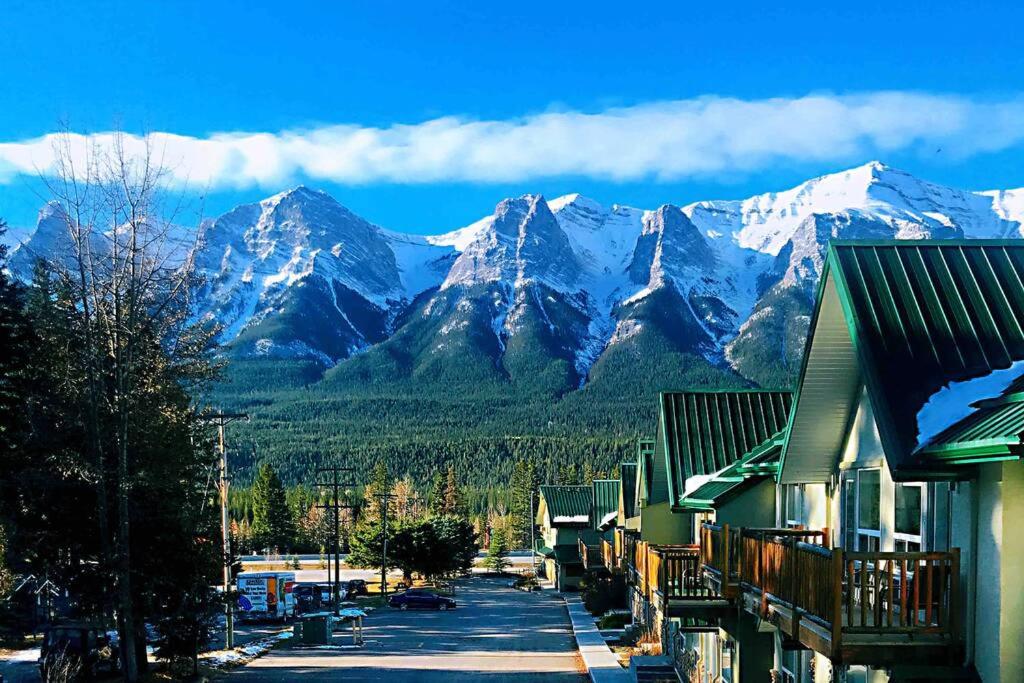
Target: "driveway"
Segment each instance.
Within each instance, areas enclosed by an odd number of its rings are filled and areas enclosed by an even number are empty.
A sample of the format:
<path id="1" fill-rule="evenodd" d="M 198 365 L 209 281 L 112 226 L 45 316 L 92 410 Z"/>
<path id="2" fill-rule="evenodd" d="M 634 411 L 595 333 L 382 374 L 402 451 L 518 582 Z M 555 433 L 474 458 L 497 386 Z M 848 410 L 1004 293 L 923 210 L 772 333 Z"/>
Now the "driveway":
<path id="1" fill-rule="evenodd" d="M 466 681 L 483 679 L 497 683 L 540 680 L 574 682 L 585 681 L 564 602 L 549 591 L 530 594 L 508 588 L 505 580 L 475 578 L 458 584 L 458 609 L 451 611 L 401 611 L 384 608 L 373 612 L 364 622 L 365 647 L 352 648 L 350 631 L 339 631 L 328 648 L 283 647 L 230 674 L 229 678 L 238 682 L 295 680 L 310 681 L 338 680 L 340 675 L 347 681 Z"/>

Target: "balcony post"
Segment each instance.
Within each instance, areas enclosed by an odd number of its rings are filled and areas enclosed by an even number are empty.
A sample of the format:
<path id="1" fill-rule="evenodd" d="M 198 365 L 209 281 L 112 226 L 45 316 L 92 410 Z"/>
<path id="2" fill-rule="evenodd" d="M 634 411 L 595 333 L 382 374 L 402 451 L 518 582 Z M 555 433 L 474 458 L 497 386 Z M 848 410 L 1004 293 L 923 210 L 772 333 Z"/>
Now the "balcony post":
<path id="1" fill-rule="evenodd" d="M 832 657 L 833 661 L 838 661 L 841 656 L 843 608 L 843 580 L 844 572 L 843 551 L 835 547 L 832 551 L 832 578 L 833 582 L 832 593 Z"/>
<path id="2" fill-rule="evenodd" d="M 728 522 L 722 525 L 722 560 L 721 564 L 722 568 L 722 577 L 721 582 L 723 595 L 730 595 L 730 579 L 729 575 L 730 567 L 730 544 L 729 539 L 730 535 Z"/>
<path id="3" fill-rule="evenodd" d="M 960 588 L 960 547 L 955 547 L 950 550 L 951 554 L 951 577 L 949 619 L 949 624 L 951 639 L 955 642 L 959 642 L 959 624 L 960 600 L 959 596 Z"/>

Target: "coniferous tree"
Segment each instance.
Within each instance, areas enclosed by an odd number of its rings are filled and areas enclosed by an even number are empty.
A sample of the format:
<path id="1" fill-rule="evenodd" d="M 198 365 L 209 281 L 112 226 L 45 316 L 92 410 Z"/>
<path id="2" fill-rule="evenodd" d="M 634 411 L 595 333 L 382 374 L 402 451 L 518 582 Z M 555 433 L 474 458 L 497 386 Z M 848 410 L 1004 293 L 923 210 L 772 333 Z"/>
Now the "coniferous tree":
<path id="1" fill-rule="evenodd" d="M 505 527 L 502 523 L 492 530 L 487 556 L 484 562 L 486 567 L 492 571 L 498 573 L 504 572 L 510 564 L 508 557 L 510 552 L 507 532 Z"/>
<path id="2" fill-rule="evenodd" d="M 287 503 L 285 490 L 276 472 L 269 463 L 264 463 L 259 469 L 253 488 L 253 512 L 252 533 L 255 541 L 260 548 L 266 548 L 284 550 L 291 548 L 295 539 L 295 531 L 291 511 Z"/>
<path id="3" fill-rule="evenodd" d="M 537 490 L 540 482 L 533 460 L 528 458 L 519 458 L 515 463 L 510 484 L 510 542 L 517 547 L 528 547 L 530 540 L 530 531 L 533 524 L 538 498 Z"/>
<path id="4" fill-rule="evenodd" d="M 443 513 L 445 493 L 445 480 L 439 471 L 435 471 L 432 478 L 429 500 L 431 511 L 438 515 Z"/>
<path id="5" fill-rule="evenodd" d="M 442 514 L 449 515 L 459 515 L 462 511 L 462 503 L 454 466 L 453 464 L 449 464 L 445 483 L 443 503 L 441 507 Z"/>

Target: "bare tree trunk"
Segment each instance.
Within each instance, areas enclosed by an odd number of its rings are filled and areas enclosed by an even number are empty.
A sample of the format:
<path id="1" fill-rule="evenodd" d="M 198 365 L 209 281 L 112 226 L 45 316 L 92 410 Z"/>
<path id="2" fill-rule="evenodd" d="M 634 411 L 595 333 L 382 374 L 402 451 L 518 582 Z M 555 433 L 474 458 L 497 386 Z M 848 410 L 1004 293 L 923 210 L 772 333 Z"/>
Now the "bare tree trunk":
<path id="1" fill-rule="evenodd" d="M 115 133 L 111 150 L 89 150 L 84 168 L 75 168 L 76 158 L 66 137 L 56 147 L 55 181 L 46 184 L 63 205 L 74 252 L 68 263 L 50 264 L 75 293 L 85 348 L 81 349 L 86 380 L 86 420 L 95 462 L 95 483 L 101 542 L 101 561 L 115 576 L 115 596 L 123 679 L 136 682 L 140 668 L 136 606 L 133 591 L 131 541 L 133 454 L 136 424 L 136 392 L 143 388 L 144 340 L 155 338 L 173 343 L 174 332 L 185 318 L 175 305 L 186 294 L 191 275 L 191 253 L 182 264 L 171 239 L 172 217 L 162 215 L 157 196 L 166 170 L 154 162 L 147 138 L 144 153 L 132 156 L 125 151 L 123 136 Z M 109 499 L 111 488 L 115 497 L 113 508 Z"/>

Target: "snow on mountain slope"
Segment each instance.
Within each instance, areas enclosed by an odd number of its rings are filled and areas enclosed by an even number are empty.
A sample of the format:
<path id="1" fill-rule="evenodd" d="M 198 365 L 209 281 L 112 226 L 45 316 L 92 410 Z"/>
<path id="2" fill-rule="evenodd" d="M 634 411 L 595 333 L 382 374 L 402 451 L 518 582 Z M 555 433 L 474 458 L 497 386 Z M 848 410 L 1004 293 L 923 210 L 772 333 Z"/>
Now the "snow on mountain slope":
<path id="1" fill-rule="evenodd" d="M 407 296 L 394 252 L 381 230 L 350 212 L 325 193 L 301 187 L 249 205 L 243 205 L 202 227 L 195 260 L 198 268 L 208 281 L 199 297 L 203 314 L 216 319 L 223 326 L 222 341 L 231 341 L 246 328 L 279 308 L 290 288 L 314 273 L 353 292 L 378 308 L 386 309 Z"/>
<path id="2" fill-rule="evenodd" d="M 539 282 L 559 291 L 573 291 L 581 269 L 567 237 L 542 197 L 538 195 L 525 195 L 519 198 L 504 200 L 498 204 L 492 220 L 486 223 L 455 261 L 441 288 L 445 289 L 455 286 L 469 286 L 497 281 L 509 283 Z"/>
<path id="3" fill-rule="evenodd" d="M 871 162 L 860 167 L 810 180 L 788 191 L 767 193 L 739 201 L 701 201 L 688 206 L 683 209 L 702 230 L 730 234 L 739 246 L 776 255 L 792 237 L 800 223 L 813 214 L 859 211 L 895 226 L 959 227 L 967 237 L 1020 237 L 1020 223 L 1008 220 L 993 209 L 993 200 L 989 195 L 950 188 L 919 180 L 908 173 L 887 167 L 879 162 Z"/>
<path id="4" fill-rule="evenodd" d="M 736 369 L 756 351 L 793 346 L 778 335 L 797 340 L 828 241 L 837 238 L 1020 237 L 1024 220 L 1024 189 L 966 192 L 923 181 L 874 161 L 863 166 L 813 179 L 791 189 L 733 201 L 704 201 L 679 208 L 668 204 L 654 210 L 602 204 L 575 193 L 546 201 L 536 194 L 501 201 L 493 213 L 457 230 L 437 235 L 410 235 L 384 230 L 353 214 L 327 194 L 301 187 L 237 208 L 201 226 L 194 259 L 206 282 L 197 295 L 199 313 L 222 324 L 223 341 L 245 346 L 254 354 L 273 347 L 286 356 L 290 348 L 329 365 L 393 336 L 418 296 L 436 289 L 422 307 L 423 316 L 440 315 L 430 326 L 433 348 L 451 348 L 457 329 L 489 337 L 480 348 L 500 354 L 542 343 L 553 358 L 567 360 L 581 379 L 608 348 L 642 339 L 659 324 L 658 338 L 694 337 L 681 347 L 714 363 L 731 362 Z M 67 225 L 55 204 L 42 208 L 36 231 L 27 243 L 13 252 L 9 268 L 20 277 L 29 278 L 34 254 L 57 258 L 66 245 Z"/>
<path id="5" fill-rule="evenodd" d="M 978 193 L 992 199 L 992 209 L 1001 219 L 1018 223 L 1018 234 L 1024 235 L 1024 188 L 1009 190 L 994 190 Z"/>

